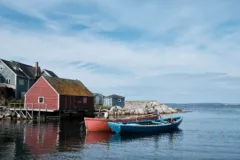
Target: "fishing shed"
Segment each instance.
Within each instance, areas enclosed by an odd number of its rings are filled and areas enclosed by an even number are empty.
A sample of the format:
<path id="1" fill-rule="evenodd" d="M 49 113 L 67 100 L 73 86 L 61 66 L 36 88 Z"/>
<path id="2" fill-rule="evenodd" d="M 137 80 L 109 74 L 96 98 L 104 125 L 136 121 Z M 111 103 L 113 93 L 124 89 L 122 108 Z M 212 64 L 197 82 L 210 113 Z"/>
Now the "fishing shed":
<path id="1" fill-rule="evenodd" d="M 28 109 L 34 108 L 32 109 L 50 112 L 57 111 L 93 111 L 94 109 L 94 96 L 92 92 L 88 90 L 88 89 L 83 83 L 78 80 L 74 80 L 61 78 L 57 77 L 41 76 L 36 82 L 28 91 L 25 95 L 25 107 Z"/>

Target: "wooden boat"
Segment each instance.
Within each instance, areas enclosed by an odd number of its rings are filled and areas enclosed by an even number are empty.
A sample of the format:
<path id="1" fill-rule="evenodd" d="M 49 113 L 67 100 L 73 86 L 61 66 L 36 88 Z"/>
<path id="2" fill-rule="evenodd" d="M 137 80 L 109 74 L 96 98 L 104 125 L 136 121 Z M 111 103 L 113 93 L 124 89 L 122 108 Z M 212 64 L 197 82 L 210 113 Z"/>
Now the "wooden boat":
<path id="1" fill-rule="evenodd" d="M 158 118 L 157 115 L 151 114 L 149 115 L 147 115 L 135 117 L 122 118 L 112 119 L 98 118 L 94 118 L 84 117 L 84 122 L 86 127 L 86 131 L 113 131 L 109 128 L 108 123 L 109 122 L 133 122 L 137 121 L 152 120 L 156 120 Z"/>
<path id="2" fill-rule="evenodd" d="M 116 133 L 138 133 L 156 133 L 170 131 L 177 129 L 178 127 L 181 123 L 183 119 L 184 118 L 180 116 L 178 117 L 170 118 L 166 118 L 155 120 L 139 122 L 108 122 L 108 124 L 112 131 Z"/>

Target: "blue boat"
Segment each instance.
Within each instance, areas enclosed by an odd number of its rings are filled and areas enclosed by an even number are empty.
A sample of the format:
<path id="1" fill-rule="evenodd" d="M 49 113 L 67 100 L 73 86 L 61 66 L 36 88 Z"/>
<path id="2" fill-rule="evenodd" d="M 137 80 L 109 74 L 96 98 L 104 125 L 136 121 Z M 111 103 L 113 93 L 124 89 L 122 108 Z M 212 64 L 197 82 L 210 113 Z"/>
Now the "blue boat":
<path id="1" fill-rule="evenodd" d="M 156 120 L 152 120 L 137 122 L 108 122 L 108 126 L 110 127 L 113 132 L 118 133 L 155 133 L 171 131 L 177 129 L 178 129 L 178 127 L 181 123 L 183 119 L 182 115 L 177 117 L 169 118 L 165 118 Z"/>

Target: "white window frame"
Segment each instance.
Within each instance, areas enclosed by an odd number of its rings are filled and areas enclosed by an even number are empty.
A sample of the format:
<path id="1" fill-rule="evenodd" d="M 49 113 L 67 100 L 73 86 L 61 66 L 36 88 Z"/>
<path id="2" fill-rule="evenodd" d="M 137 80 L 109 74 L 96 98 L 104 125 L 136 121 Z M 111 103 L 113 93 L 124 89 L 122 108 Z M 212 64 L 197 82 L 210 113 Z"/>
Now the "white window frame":
<path id="1" fill-rule="evenodd" d="M 19 85 L 24 85 L 25 83 L 23 79 L 19 79 Z"/>
<path id="2" fill-rule="evenodd" d="M 121 98 L 120 99 L 119 97 L 118 102 L 121 102 Z"/>
<path id="3" fill-rule="evenodd" d="M 44 104 L 44 97 L 43 96 L 39 96 L 41 97 L 38 97 L 38 103 L 40 104 Z M 43 102 L 40 103 L 40 98 L 42 98 L 43 100 Z"/>

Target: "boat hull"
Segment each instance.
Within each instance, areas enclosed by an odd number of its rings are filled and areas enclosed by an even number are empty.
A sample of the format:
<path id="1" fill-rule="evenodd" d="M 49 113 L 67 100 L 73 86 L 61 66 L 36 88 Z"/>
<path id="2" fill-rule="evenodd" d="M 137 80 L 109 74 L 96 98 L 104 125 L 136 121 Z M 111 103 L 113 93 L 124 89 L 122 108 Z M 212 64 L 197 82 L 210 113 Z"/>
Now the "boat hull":
<path id="1" fill-rule="evenodd" d="M 145 115 L 147 116 L 142 116 L 135 118 L 125 118 L 111 119 L 97 118 L 93 118 L 85 117 L 84 120 L 86 128 L 86 131 L 96 132 L 97 131 L 112 132 L 108 125 L 108 122 L 133 122 L 137 121 L 152 120 L 156 120 L 158 117 L 155 115 Z"/>
<path id="2" fill-rule="evenodd" d="M 170 123 L 166 124 L 160 123 L 160 125 L 155 124 L 147 125 L 143 125 L 135 123 L 124 123 L 108 122 L 109 127 L 116 133 L 155 133 L 171 131 L 177 129 L 178 127 L 181 123 L 183 118 L 182 117 L 178 117 L 175 119 L 177 119 L 174 123 Z M 169 119 L 165 118 L 167 119 L 163 119 L 162 122 L 165 121 L 165 122 Z M 153 121 L 151 122 L 155 122 L 159 123 L 161 121 Z"/>

